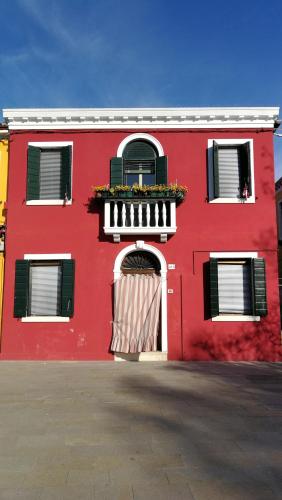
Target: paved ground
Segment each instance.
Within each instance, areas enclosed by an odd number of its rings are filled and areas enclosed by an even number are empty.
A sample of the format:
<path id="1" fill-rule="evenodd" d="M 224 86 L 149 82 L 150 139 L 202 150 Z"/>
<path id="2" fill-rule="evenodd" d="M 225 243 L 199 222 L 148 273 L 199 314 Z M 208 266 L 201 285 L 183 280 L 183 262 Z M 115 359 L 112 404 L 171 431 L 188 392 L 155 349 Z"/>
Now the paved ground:
<path id="1" fill-rule="evenodd" d="M 19 500 L 91 500 L 95 499 L 198 500 L 256 500 L 281 499 L 282 479 L 282 397 L 282 364 L 214 363 L 136 363 L 0 362 L 0 499 Z"/>

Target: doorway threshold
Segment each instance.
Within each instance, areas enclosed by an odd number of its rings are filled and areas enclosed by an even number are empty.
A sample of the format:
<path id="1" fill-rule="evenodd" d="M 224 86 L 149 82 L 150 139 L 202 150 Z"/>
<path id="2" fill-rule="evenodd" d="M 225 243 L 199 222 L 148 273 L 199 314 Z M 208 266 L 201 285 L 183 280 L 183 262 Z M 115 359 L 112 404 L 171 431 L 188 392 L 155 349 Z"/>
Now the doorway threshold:
<path id="1" fill-rule="evenodd" d="M 117 361 L 167 361 L 167 352 L 155 351 L 153 352 L 129 353 L 126 353 L 116 352 L 114 356 L 114 360 Z"/>

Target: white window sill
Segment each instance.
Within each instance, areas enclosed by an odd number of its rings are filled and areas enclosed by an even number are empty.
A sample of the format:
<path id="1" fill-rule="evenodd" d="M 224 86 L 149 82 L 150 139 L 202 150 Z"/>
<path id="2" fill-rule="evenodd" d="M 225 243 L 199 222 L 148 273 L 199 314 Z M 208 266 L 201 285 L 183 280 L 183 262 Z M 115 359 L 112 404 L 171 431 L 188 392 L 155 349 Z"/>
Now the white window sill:
<path id="1" fill-rule="evenodd" d="M 69 322 L 70 320 L 70 318 L 68 317 L 54 316 L 29 316 L 25 317 L 22 317 L 21 320 L 23 322 L 31 323 L 33 322 L 37 323 L 42 322 L 55 322 L 53 323 L 62 322 Z"/>
<path id="2" fill-rule="evenodd" d="M 55 206 L 70 205 L 72 204 L 72 200 L 68 200 L 66 203 L 64 200 L 28 200 L 27 202 L 26 200 L 26 205 L 37 206 Z"/>
<path id="3" fill-rule="evenodd" d="M 260 321 L 260 316 L 242 315 L 222 315 L 224 314 L 215 317 L 212 317 L 212 321 L 219 322 L 256 322 Z"/>
<path id="4" fill-rule="evenodd" d="M 209 201 L 209 203 L 220 204 L 224 203 L 225 204 L 239 204 L 243 205 L 248 204 L 254 204 L 255 202 L 255 201 L 254 197 L 251 197 L 246 200 L 244 200 L 236 198 L 216 198 L 212 200 Z"/>

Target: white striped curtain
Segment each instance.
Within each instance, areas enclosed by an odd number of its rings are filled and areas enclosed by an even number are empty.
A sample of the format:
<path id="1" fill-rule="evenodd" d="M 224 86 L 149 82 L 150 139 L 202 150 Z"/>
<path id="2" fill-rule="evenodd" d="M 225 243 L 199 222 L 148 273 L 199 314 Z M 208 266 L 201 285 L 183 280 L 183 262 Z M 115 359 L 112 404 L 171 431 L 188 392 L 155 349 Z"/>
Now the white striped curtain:
<path id="1" fill-rule="evenodd" d="M 239 149 L 238 147 L 230 148 L 218 148 L 218 163 L 219 185 L 219 193 L 220 197 L 235 198 L 239 196 L 240 178 L 240 160 Z"/>
<path id="2" fill-rule="evenodd" d="M 111 350 L 116 352 L 131 353 L 157 351 L 157 343 L 161 290 L 161 278 L 155 274 L 151 275 L 141 274 L 129 274 L 123 276 L 115 282 L 115 303 L 114 312 L 113 335 L 111 346 Z"/>
<path id="3" fill-rule="evenodd" d="M 57 265 L 42 265 L 30 266 L 30 312 L 31 316 L 55 316 L 59 314 L 60 306 L 61 275 L 61 266 Z"/>
<path id="4" fill-rule="evenodd" d="M 230 264 L 224 263 L 222 264 L 218 263 L 218 285 L 219 307 L 219 313 L 247 314 L 251 312 L 252 301 L 251 288 L 251 272 L 249 264 Z"/>
<path id="5" fill-rule="evenodd" d="M 40 157 L 40 199 L 61 199 L 61 150 L 42 150 Z"/>

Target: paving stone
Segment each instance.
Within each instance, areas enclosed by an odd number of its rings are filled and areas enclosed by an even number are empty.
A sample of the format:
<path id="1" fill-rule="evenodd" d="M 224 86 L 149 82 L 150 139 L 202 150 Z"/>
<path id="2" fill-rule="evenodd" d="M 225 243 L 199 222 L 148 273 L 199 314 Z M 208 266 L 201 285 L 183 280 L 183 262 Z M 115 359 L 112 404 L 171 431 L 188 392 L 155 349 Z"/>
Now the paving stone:
<path id="1" fill-rule="evenodd" d="M 133 487 L 134 500 L 146 500 L 150 499 L 159 500 L 195 500 L 195 499 L 189 487 L 190 486 L 177 485 L 169 486 L 171 485 L 163 486 L 158 485 L 154 487 L 143 485 L 143 488 Z"/>
<path id="2" fill-rule="evenodd" d="M 68 472 L 66 468 L 62 467 L 42 468 L 36 468 L 31 471 L 26 477 L 23 483 L 23 487 L 35 487 L 54 486 L 58 486 L 66 484 Z"/>
<path id="3" fill-rule="evenodd" d="M 133 492 L 132 488 L 130 484 L 119 485 L 113 484 L 115 485 L 108 485 L 104 487 L 100 487 L 94 486 L 94 499 L 97 500 L 134 500 Z M 147 497 L 147 499 L 151 497 Z"/>
<path id="4" fill-rule="evenodd" d="M 11 488 L 7 488 L 9 489 L 0 489 L 0 500 L 39 500 L 41 496 L 41 489 L 36 489 L 32 488 L 24 489 L 23 488 L 19 489 Z"/>
<path id="5" fill-rule="evenodd" d="M 282 363 L 145 363 L 0 362 L 0 447 L 0 498 L 37 500 L 92 499 L 145 499 L 239 500 L 266 500 L 280 498 L 282 481 L 281 393 L 276 390 L 280 386 L 272 381 L 282 374 Z M 268 386 L 262 381 L 270 377 L 272 382 Z"/>
<path id="6" fill-rule="evenodd" d="M 94 491 L 92 486 L 80 484 L 79 486 L 75 485 L 67 486 L 52 487 L 42 488 L 40 495 L 37 500 L 80 500 L 78 499 L 85 500 L 94 500 L 95 496 L 94 495 Z"/>

